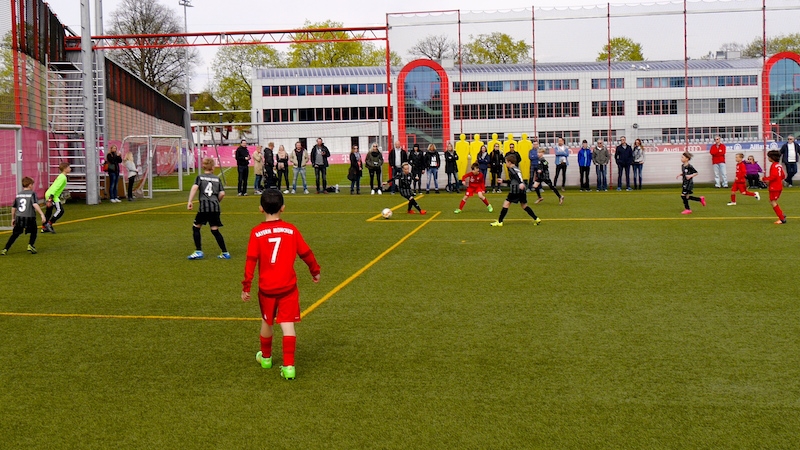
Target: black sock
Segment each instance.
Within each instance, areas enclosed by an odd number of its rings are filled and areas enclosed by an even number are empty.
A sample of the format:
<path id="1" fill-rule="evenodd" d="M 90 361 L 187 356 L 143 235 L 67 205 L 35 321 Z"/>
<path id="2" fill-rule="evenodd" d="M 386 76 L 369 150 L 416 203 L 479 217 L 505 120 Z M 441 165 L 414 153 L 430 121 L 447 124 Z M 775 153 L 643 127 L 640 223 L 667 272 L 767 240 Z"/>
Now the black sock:
<path id="1" fill-rule="evenodd" d="M 688 199 L 694 201 L 698 201 L 699 203 L 700 199 L 701 198 L 693 196 L 689 196 Z"/>
<path id="2" fill-rule="evenodd" d="M 421 211 L 421 207 L 419 205 L 416 201 L 416 200 L 412 198 L 410 201 L 413 205 L 418 211 L 419 212 Z"/>
<path id="3" fill-rule="evenodd" d="M 29 245 L 34 246 L 35 243 L 38 235 L 38 227 L 34 229 L 35 230 L 31 233 L 30 234 L 29 241 Z"/>
<path id="4" fill-rule="evenodd" d="M 193 237 L 195 245 L 197 251 L 201 251 L 202 250 L 201 241 L 201 237 L 200 228 L 193 226 L 192 225 L 193 233 Z"/>
<path id="5" fill-rule="evenodd" d="M 539 199 L 542 198 L 541 195 L 541 190 L 540 186 L 538 186 L 534 188 L 535 191 L 537 196 Z"/>
<path id="6" fill-rule="evenodd" d="M 12 234 L 9 238 L 4 248 L 7 250 L 10 249 L 13 244 L 19 235 L 20 234 Z"/>
<path id="7" fill-rule="evenodd" d="M 214 236 L 220 248 L 223 253 L 227 252 L 226 246 L 222 235 L 219 231 L 218 229 L 216 230 L 211 230 L 212 235 Z"/>
<path id="8" fill-rule="evenodd" d="M 503 207 L 500 213 L 500 215 L 498 219 L 498 222 L 502 223 L 508 211 L 508 208 L 504 207 Z"/>
<path id="9" fill-rule="evenodd" d="M 530 206 L 526 206 L 524 209 L 534 220 L 538 218 Z"/>
<path id="10" fill-rule="evenodd" d="M 690 208 L 687 197 L 682 196 L 683 202 L 686 210 L 689 210 Z"/>

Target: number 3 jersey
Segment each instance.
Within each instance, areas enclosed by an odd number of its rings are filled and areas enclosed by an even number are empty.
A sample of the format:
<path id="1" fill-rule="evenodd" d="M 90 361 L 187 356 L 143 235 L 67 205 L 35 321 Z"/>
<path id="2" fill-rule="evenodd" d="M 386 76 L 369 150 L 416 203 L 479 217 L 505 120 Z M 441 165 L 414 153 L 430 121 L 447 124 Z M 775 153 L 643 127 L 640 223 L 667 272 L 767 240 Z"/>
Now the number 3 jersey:
<path id="1" fill-rule="evenodd" d="M 258 289 L 267 294 L 280 294 L 295 288 L 297 281 L 297 277 L 294 267 L 295 260 L 298 255 L 309 268 L 311 275 L 316 277 L 320 272 L 320 268 L 312 251 L 295 226 L 281 220 L 260 223 L 251 230 L 246 257 L 244 279 L 242 283 L 244 292 L 250 292 L 256 265 L 258 265 Z"/>
<path id="2" fill-rule="evenodd" d="M 199 212 L 210 212 L 219 213 L 220 211 L 219 193 L 224 190 L 218 177 L 212 174 L 203 174 L 197 176 L 194 184 L 199 187 Z"/>
<path id="3" fill-rule="evenodd" d="M 37 197 L 35 192 L 31 190 L 22 190 L 15 198 L 13 206 L 16 210 L 16 217 L 25 218 L 36 218 L 34 206 L 33 205 L 37 203 Z"/>

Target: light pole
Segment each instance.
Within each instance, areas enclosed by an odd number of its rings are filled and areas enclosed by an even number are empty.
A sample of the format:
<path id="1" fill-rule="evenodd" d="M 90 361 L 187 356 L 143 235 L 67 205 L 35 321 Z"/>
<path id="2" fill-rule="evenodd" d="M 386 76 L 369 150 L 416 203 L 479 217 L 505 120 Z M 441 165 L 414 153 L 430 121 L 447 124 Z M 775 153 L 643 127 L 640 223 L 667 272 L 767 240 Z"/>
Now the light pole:
<path id="1" fill-rule="evenodd" d="M 189 48 L 186 48 L 186 52 L 185 76 L 186 104 L 187 121 L 191 122 L 190 88 L 189 59 Z M 192 0 L 179 0 L 179 5 L 184 7 L 184 21 L 185 23 L 184 32 L 188 34 L 188 28 L 187 7 L 193 7 Z M 190 139 L 189 145 L 193 148 L 193 146 Z M 187 129 L 191 130 L 189 122 Z"/>

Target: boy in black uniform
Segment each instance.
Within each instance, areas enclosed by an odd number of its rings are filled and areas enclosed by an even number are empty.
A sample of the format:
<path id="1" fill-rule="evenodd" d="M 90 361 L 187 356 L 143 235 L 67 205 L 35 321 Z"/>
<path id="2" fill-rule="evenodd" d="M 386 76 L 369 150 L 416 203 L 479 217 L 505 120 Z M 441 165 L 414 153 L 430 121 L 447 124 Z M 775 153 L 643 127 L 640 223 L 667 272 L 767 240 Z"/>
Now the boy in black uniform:
<path id="1" fill-rule="evenodd" d="M 526 187 L 523 181 L 522 175 L 516 164 L 517 159 L 515 155 L 507 155 L 505 160 L 508 174 L 509 193 L 503 204 L 498 220 L 490 224 L 492 227 L 502 227 L 505 216 L 511 203 L 519 203 L 522 209 L 526 211 L 534 220 L 535 225 L 539 225 L 541 221 L 527 204 L 527 200 Z"/>
<path id="2" fill-rule="evenodd" d="M 199 192 L 199 201 L 200 205 L 193 224 L 193 235 L 196 251 L 188 256 L 189 260 L 203 259 L 204 255 L 202 251 L 200 228 L 208 222 L 212 234 L 215 238 L 222 252 L 217 258 L 222 259 L 230 259 L 231 257 L 227 250 L 223 237 L 218 229 L 222 224 L 220 218 L 221 211 L 220 203 L 225 196 L 225 192 L 218 177 L 213 174 L 214 162 L 213 158 L 204 158 L 202 164 L 204 173 L 197 176 L 194 184 L 191 189 L 187 206 L 187 210 L 193 210 L 193 198 Z"/>
<path id="3" fill-rule="evenodd" d="M 412 186 L 415 179 L 411 172 L 411 168 L 409 163 L 402 163 L 402 172 L 397 179 L 400 195 L 408 200 L 408 214 L 414 214 L 412 207 L 416 208 L 421 215 L 425 215 L 427 211 L 426 210 L 422 210 L 414 198 L 414 193 Z"/>
<path id="4" fill-rule="evenodd" d="M 700 202 L 703 206 L 706 206 L 705 196 L 697 197 L 693 195 L 693 178 L 697 175 L 697 171 L 689 162 L 693 156 L 690 152 L 684 152 L 681 156 L 682 167 L 681 173 L 675 178 L 682 178 L 682 191 L 681 195 L 685 208 L 682 214 L 691 214 L 692 211 L 689 205 L 689 200 Z"/>
<path id="5" fill-rule="evenodd" d="M 16 196 L 11 210 L 13 230 L 4 248 L 0 251 L 0 255 L 6 255 L 8 251 L 18 237 L 24 232 L 30 235 L 27 251 L 35 255 L 37 252 L 34 246 L 37 237 L 38 229 L 35 213 L 38 212 L 41 218 L 43 223 L 45 223 L 45 215 L 38 204 L 36 194 L 31 187 L 35 181 L 29 177 L 23 177 L 22 182 L 23 190 Z"/>
<path id="6" fill-rule="evenodd" d="M 563 204 L 563 197 L 558 190 L 558 189 L 553 186 L 549 173 L 549 164 L 544 157 L 545 150 L 541 147 L 538 151 L 539 155 L 539 165 L 536 171 L 535 181 L 533 187 L 533 188 L 536 193 L 538 198 L 535 202 L 537 204 L 544 200 L 541 195 L 541 189 L 540 187 L 542 183 L 546 184 L 557 196 L 559 199 L 559 204 Z"/>

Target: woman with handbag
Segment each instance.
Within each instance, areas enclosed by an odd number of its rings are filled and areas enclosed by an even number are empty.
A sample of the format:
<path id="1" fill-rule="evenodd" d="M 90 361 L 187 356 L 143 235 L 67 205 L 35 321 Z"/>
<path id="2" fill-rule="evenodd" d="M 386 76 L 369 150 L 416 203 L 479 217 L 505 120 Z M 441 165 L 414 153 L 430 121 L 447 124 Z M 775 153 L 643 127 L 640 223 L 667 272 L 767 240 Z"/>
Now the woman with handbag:
<path id="1" fill-rule="evenodd" d="M 109 183 L 109 197 L 111 202 L 116 203 L 120 202 L 118 195 L 118 181 L 120 173 L 120 165 L 122 162 L 122 157 L 117 152 L 117 145 L 111 145 L 109 154 L 105 158 Z"/>
<path id="2" fill-rule="evenodd" d="M 353 146 L 351 150 L 350 159 L 350 166 L 348 174 L 348 178 L 351 182 L 350 194 L 360 195 L 360 179 L 363 173 L 363 165 L 358 146 Z"/>

